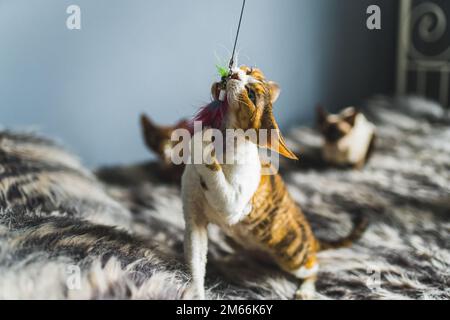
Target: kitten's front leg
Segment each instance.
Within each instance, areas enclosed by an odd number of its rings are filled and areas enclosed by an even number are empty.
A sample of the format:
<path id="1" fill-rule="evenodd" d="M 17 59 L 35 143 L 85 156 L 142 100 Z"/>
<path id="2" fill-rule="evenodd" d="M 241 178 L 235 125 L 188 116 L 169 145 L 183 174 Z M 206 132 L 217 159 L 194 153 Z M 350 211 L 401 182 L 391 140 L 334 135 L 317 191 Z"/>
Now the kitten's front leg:
<path id="1" fill-rule="evenodd" d="M 188 263 L 192 277 L 192 286 L 198 299 L 205 299 L 204 281 L 207 261 L 208 240 L 207 227 L 208 223 L 201 213 L 197 205 L 192 203 L 184 204 L 185 230 L 184 249 L 186 262 Z"/>
<path id="2" fill-rule="evenodd" d="M 251 211 L 250 200 L 257 186 L 253 188 L 248 186 L 248 182 L 244 180 L 236 184 L 231 183 L 225 174 L 222 166 L 216 156 L 213 145 L 208 135 L 208 131 L 206 131 L 202 141 L 203 145 L 202 150 L 207 156 L 204 163 L 195 165 L 195 169 L 200 179 L 204 194 L 210 206 L 224 215 L 230 225 L 237 223 L 242 217 Z"/>
<path id="3" fill-rule="evenodd" d="M 251 211 L 251 207 L 250 202 L 252 193 L 243 191 L 245 188 L 245 181 L 242 181 L 242 184 L 236 186 L 229 182 L 226 177 L 220 164 L 216 163 L 212 165 L 197 165 L 196 169 L 201 179 L 202 185 L 204 189 L 204 195 L 210 206 L 218 212 L 223 213 L 229 225 L 233 225 L 239 222 L 241 218 Z"/>
<path id="4" fill-rule="evenodd" d="M 316 297 L 316 292 L 315 283 L 317 279 L 317 276 L 313 276 L 311 277 L 303 280 L 303 282 L 300 287 L 297 291 L 295 295 L 295 299 L 298 300 L 312 300 Z"/>
<path id="5" fill-rule="evenodd" d="M 201 194 L 201 189 L 198 180 L 198 176 L 192 165 L 187 165 L 182 178 L 182 197 L 185 226 L 184 251 L 186 263 L 188 264 L 192 277 L 192 287 L 197 298 L 201 299 L 205 298 L 204 282 L 206 266 L 208 239 L 207 229 L 208 221 L 204 214 L 204 199 Z"/>

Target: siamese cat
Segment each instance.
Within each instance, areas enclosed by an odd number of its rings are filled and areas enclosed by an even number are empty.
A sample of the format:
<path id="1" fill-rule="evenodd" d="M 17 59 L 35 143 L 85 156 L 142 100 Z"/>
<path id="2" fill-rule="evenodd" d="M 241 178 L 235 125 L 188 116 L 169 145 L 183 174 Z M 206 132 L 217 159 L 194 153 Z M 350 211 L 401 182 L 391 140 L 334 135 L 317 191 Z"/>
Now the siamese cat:
<path id="1" fill-rule="evenodd" d="M 323 136 L 324 140 L 322 154 L 325 161 L 330 164 L 345 167 L 349 166 L 358 169 L 363 169 L 374 149 L 376 135 L 375 134 L 375 125 L 368 121 L 363 114 L 352 107 L 348 107 L 338 114 L 329 114 L 321 107 L 317 107 L 318 119 L 318 127 Z"/>

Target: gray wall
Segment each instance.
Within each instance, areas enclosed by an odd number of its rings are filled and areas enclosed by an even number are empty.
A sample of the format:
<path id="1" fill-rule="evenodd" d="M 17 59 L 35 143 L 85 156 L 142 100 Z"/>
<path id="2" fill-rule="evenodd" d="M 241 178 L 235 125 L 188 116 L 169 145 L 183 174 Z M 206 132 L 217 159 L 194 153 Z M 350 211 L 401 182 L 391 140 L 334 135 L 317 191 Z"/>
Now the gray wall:
<path id="1" fill-rule="evenodd" d="M 226 48 L 230 51 L 240 8 L 240 0 L 121 0 L 39 0 L 0 0 L 0 124 L 8 128 L 33 128 L 60 139 L 73 151 L 80 154 L 86 164 L 92 166 L 140 161 L 151 157 L 143 146 L 138 126 L 138 115 L 144 111 L 162 123 L 175 122 L 179 117 L 192 115 L 199 106 L 208 101 L 210 83 L 217 78 L 215 53 L 224 60 L 228 59 Z M 240 62 L 261 67 L 268 77 L 279 82 L 284 91 L 275 110 L 284 131 L 298 123 L 311 123 L 314 115 L 314 106 L 320 102 L 332 109 L 359 103 L 372 94 L 392 92 L 394 76 L 396 1 L 335 0 L 248 0 L 240 42 Z M 365 28 L 366 9 L 369 4 L 378 4 L 382 7 L 383 31 L 370 31 Z M 69 4 L 78 4 L 82 11 L 82 31 L 71 31 L 66 28 L 66 9 Z"/>

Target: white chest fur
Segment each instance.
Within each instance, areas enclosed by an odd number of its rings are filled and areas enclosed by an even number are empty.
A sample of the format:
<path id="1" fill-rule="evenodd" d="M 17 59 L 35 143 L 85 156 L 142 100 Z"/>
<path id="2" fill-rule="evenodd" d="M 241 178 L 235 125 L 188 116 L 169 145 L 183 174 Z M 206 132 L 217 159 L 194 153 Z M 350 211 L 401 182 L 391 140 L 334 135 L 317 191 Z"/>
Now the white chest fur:
<path id="1" fill-rule="evenodd" d="M 183 200 L 196 202 L 198 209 L 203 211 L 204 216 L 211 222 L 224 226 L 234 225 L 240 221 L 251 212 L 251 207 L 250 202 L 259 185 L 261 172 L 261 165 L 259 157 L 258 147 L 253 143 L 244 139 L 234 146 L 234 152 L 228 155 L 224 161 L 227 164 L 222 164 L 220 170 L 213 170 L 204 164 L 190 164 L 186 166 L 182 181 Z"/>

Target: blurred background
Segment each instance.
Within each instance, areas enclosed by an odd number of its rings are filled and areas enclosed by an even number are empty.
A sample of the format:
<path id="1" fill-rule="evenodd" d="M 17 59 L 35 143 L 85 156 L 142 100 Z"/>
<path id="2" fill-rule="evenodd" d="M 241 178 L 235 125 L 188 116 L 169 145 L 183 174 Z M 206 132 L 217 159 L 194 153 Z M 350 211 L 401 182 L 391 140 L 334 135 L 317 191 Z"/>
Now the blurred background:
<path id="1" fill-rule="evenodd" d="M 169 0 L 134 0 L 130 1 L 108 0 L 43 0 L 37 1 L 15 0 L 0 0 L 0 126 L 11 129 L 35 129 L 60 140 L 89 166 L 135 162 L 151 158 L 142 141 L 138 120 L 141 113 L 145 112 L 160 123 L 170 124 L 182 117 L 190 116 L 209 99 L 210 84 L 218 78 L 214 64 L 228 62 L 241 4 L 241 0 L 199 0 L 191 1 Z M 318 103 L 333 111 L 348 105 L 361 105 L 365 99 L 376 94 L 391 95 L 395 92 L 399 1 L 385 0 L 248 0 L 239 43 L 239 63 L 260 67 L 269 78 L 279 82 L 283 91 L 275 111 L 283 131 L 300 124 L 313 124 L 315 108 Z M 370 30 L 366 27 L 367 7 L 374 4 L 381 8 L 382 30 Z M 67 30 L 67 6 L 75 4 L 81 8 L 81 30 Z"/>

